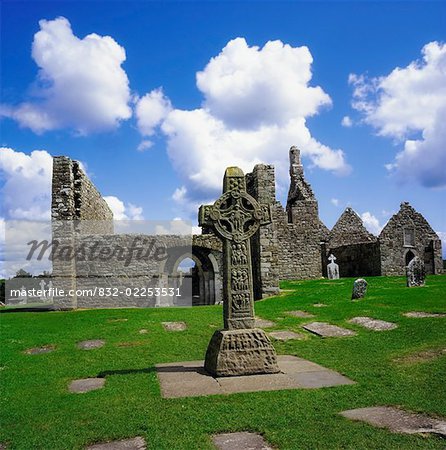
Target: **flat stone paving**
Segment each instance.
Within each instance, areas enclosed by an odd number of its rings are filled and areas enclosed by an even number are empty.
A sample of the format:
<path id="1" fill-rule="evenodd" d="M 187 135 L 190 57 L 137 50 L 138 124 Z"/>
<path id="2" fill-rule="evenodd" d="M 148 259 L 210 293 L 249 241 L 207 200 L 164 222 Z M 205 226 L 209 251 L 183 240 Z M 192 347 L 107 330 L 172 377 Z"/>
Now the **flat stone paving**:
<path id="1" fill-rule="evenodd" d="M 305 335 L 301 333 L 297 333 L 290 331 L 285 330 L 283 331 L 279 331 L 269 332 L 268 335 L 273 338 L 277 340 L 285 341 L 290 340 L 297 340 L 304 339 Z"/>
<path id="2" fill-rule="evenodd" d="M 353 336 L 357 334 L 357 333 L 351 330 L 327 323 L 321 322 L 313 322 L 309 324 L 303 325 L 303 328 L 321 337 L 342 337 Z"/>
<path id="3" fill-rule="evenodd" d="M 104 386 L 105 382 L 105 378 L 87 378 L 85 379 L 73 380 L 69 386 L 69 391 L 75 393 L 85 393 L 94 390 L 100 389 Z"/>
<path id="4" fill-rule="evenodd" d="M 257 317 L 255 319 L 255 327 L 260 328 L 267 328 L 272 327 L 276 325 L 275 322 Z"/>
<path id="5" fill-rule="evenodd" d="M 368 317 L 354 317 L 347 322 L 351 323 L 356 324 L 368 329 L 375 331 L 385 331 L 394 329 L 398 327 L 398 325 L 394 323 Z"/>
<path id="6" fill-rule="evenodd" d="M 77 343 L 77 347 L 84 350 L 89 350 L 99 348 L 106 344 L 104 340 L 97 339 L 95 340 L 90 340 L 82 341 Z"/>
<path id="7" fill-rule="evenodd" d="M 32 355 L 47 353 L 54 351 L 56 347 L 53 345 L 45 345 L 45 346 L 33 348 L 28 349 L 24 351 L 25 354 Z"/>
<path id="8" fill-rule="evenodd" d="M 218 450 L 273 450 L 271 446 L 269 446 L 262 436 L 258 434 L 249 432 L 236 432 L 232 433 L 224 433 L 213 436 L 212 440 L 214 444 Z"/>
<path id="9" fill-rule="evenodd" d="M 403 313 L 404 316 L 411 318 L 429 318 L 446 317 L 446 314 L 440 313 L 417 312 L 414 311 L 411 312 Z"/>
<path id="10" fill-rule="evenodd" d="M 438 434 L 443 437 L 446 437 L 446 420 L 435 419 L 422 414 L 418 414 L 402 410 L 394 407 L 384 406 L 372 407 L 362 408 L 344 411 L 339 414 L 349 419 L 362 421 L 374 426 L 388 429 L 393 432 L 414 434 L 415 433 L 433 433 Z"/>
<path id="11" fill-rule="evenodd" d="M 145 440 L 141 437 L 137 437 L 129 439 L 96 444 L 86 447 L 86 450 L 146 450 L 147 446 Z"/>
<path id="12" fill-rule="evenodd" d="M 295 311 L 287 311 L 286 313 L 291 316 L 299 318 L 313 318 L 316 316 L 312 314 L 305 311 L 297 310 Z"/>
<path id="13" fill-rule="evenodd" d="M 225 377 L 214 377 L 204 371 L 204 361 L 195 361 L 161 364 L 156 365 L 157 374 L 160 384 L 162 397 L 167 398 L 189 397 L 246 392 L 267 391 L 291 389 L 317 388 L 353 384 L 354 382 L 341 374 L 304 359 L 289 355 L 282 355 L 277 357 L 281 373 L 271 374 Z"/>
<path id="14" fill-rule="evenodd" d="M 187 329 L 187 327 L 186 323 L 181 321 L 182 322 L 162 322 L 162 325 L 166 331 L 183 331 Z"/>

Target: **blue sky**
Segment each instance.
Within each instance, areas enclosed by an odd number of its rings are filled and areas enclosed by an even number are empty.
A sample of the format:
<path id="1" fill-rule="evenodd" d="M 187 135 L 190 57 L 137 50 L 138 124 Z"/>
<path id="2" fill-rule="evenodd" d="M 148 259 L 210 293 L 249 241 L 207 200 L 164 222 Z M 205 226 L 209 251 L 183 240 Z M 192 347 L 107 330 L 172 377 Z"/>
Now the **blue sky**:
<path id="1" fill-rule="evenodd" d="M 404 200 L 423 213 L 436 231 L 445 233 L 446 142 L 440 119 L 446 117 L 446 4 L 442 2 L 101 2 L 33 2 L 2 1 L 2 97 L 1 144 L 3 174 L 0 179 L 4 202 L 0 214 L 1 218 L 47 217 L 50 155 L 66 155 L 82 161 L 101 193 L 109 198 L 117 216 L 158 220 L 179 218 L 196 220 L 196 205 L 213 200 L 218 195 L 225 165 L 238 164 L 248 171 L 256 161 L 276 164 L 280 200 L 286 199 L 288 149 L 292 144 L 301 147 L 307 177 L 318 199 L 321 219 L 331 228 L 346 206 L 352 206 L 375 234 Z"/>

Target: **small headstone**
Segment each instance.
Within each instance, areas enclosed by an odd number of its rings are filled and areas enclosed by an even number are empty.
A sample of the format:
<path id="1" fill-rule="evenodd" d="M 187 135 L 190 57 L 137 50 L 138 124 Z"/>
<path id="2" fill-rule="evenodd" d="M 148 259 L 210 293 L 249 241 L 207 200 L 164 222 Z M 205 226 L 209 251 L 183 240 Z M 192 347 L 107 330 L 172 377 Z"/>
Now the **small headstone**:
<path id="1" fill-rule="evenodd" d="M 255 327 L 260 328 L 268 328 L 272 327 L 276 325 L 275 322 L 268 320 L 256 317 L 255 320 Z"/>
<path id="2" fill-rule="evenodd" d="M 304 325 L 303 326 L 304 329 L 322 337 L 340 337 L 353 336 L 357 334 L 356 332 L 334 325 L 328 323 L 318 322 L 312 322 L 312 323 Z"/>
<path id="3" fill-rule="evenodd" d="M 381 320 L 368 317 L 354 317 L 347 322 L 353 323 L 374 331 L 382 331 L 391 330 L 397 328 L 397 324 Z"/>
<path id="4" fill-rule="evenodd" d="M 446 317 L 446 314 L 442 313 L 433 313 L 423 312 L 419 312 L 411 311 L 413 312 L 409 312 L 402 314 L 405 316 L 411 318 L 431 318 Z"/>
<path id="5" fill-rule="evenodd" d="M 40 347 L 27 349 L 24 353 L 27 354 L 31 355 L 47 353 L 51 352 L 55 350 L 55 346 L 53 345 L 48 345 Z"/>
<path id="6" fill-rule="evenodd" d="M 106 341 L 97 339 L 98 340 L 90 340 L 82 341 L 77 343 L 78 348 L 85 350 L 89 350 L 98 348 L 102 347 L 105 343 L 105 342 Z"/>
<path id="7" fill-rule="evenodd" d="M 371 407 L 355 409 L 341 412 L 341 415 L 349 419 L 363 421 L 371 425 L 383 428 L 387 428 L 393 432 L 413 434 L 416 433 L 433 433 L 438 434 L 443 437 L 446 437 L 446 420 L 435 419 L 421 414 L 417 414 L 398 409 L 399 408 L 384 406 Z"/>
<path id="8" fill-rule="evenodd" d="M 100 389 L 104 386 L 105 382 L 105 378 L 88 378 L 82 379 L 72 381 L 69 386 L 69 391 L 75 393 L 85 393 L 94 390 Z"/>
<path id="9" fill-rule="evenodd" d="M 213 442 L 218 450 L 239 450 L 243 449 L 250 450 L 272 450 L 272 447 L 267 444 L 261 435 L 255 433 L 249 432 L 236 432 L 234 433 L 226 433 L 220 434 L 213 436 Z"/>
<path id="10" fill-rule="evenodd" d="M 297 310 L 295 311 L 287 311 L 287 314 L 298 318 L 311 318 L 315 317 L 314 315 L 304 311 Z"/>
<path id="11" fill-rule="evenodd" d="M 183 331 L 187 329 L 187 326 L 185 322 L 181 321 L 179 322 L 162 322 L 162 325 L 165 330 L 170 332 L 175 331 Z"/>
<path id="12" fill-rule="evenodd" d="M 335 263 L 336 257 L 332 254 L 327 258 L 331 261 L 330 262 L 327 266 L 327 271 L 328 279 L 339 279 L 339 265 Z"/>
<path id="13" fill-rule="evenodd" d="M 367 281 L 364 279 L 360 278 L 356 280 L 355 281 L 353 285 L 352 296 L 352 300 L 357 299 L 364 298 L 366 294 L 367 290 Z"/>
<path id="14" fill-rule="evenodd" d="M 424 262 L 420 258 L 416 256 L 411 260 L 406 268 L 407 287 L 424 286 L 425 284 L 425 269 Z"/>
<path id="15" fill-rule="evenodd" d="M 268 333 L 270 337 L 274 338 L 274 339 L 283 341 L 294 340 L 299 340 L 304 338 L 305 336 L 301 333 L 297 333 L 290 331 L 274 331 L 276 332 L 272 332 Z"/>
<path id="16" fill-rule="evenodd" d="M 134 438 L 116 441 L 113 441 L 105 443 L 95 444 L 87 447 L 86 450 L 146 450 L 146 445 L 145 440 L 141 437 L 136 437 Z"/>

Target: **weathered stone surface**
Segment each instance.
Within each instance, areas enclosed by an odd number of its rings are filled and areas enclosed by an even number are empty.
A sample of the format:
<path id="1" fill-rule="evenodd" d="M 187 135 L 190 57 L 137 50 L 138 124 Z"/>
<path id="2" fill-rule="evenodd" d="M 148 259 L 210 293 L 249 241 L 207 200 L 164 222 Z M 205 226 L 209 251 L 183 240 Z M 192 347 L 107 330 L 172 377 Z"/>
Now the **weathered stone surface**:
<path id="1" fill-rule="evenodd" d="M 277 362 L 275 350 L 265 332 L 261 329 L 254 328 L 255 329 L 227 330 L 220 330 L 215 332 L 209 344 L 206 355 L 205 362 L 205 368 L 208 372 L 217 376 L 226 376 L 274 373 L 278 372 Z"/>
<path id="2" fill-rule="evenodd" d="M 383 428 L 387 428 L 393 432 L 414 434 L 415 433 L 434 433 L 446 437 L 446 420 L 442 420 L 436 419 L 423 415 L 405 411 L 394 407 L 384 406 L 371 407 L 355 409 L 341 412 L 340 414 L 349 419 L 363 421 L 371 425 Z"/>
<path id="3" fill-rule="evenodd" d="M 146 450 L 147 447 L 144 438 L 140 437 L 136 437 L 134 438 L 115 441 L 112 441 L 104 443 L 95 444 L 87 447 L 86 450 Z"/>
<path id="4" fill-rule="evenodd" d="M 317 303 L 313 304 L 314 307 L 318 307 L 318 308 L 322 307 L 326 307 L 329 305 L 322 303 Z"/>
<path id="5" fill-rule="evenodd" d="M 378 331 L 382 331 L 391 330 L 397 328 L 398 326 L 397 324 L 381 320 L 368 317 L 354 317 L 347 322 L 353 323 L 364 327 L 371 330 Z"/>
<path id="6" fill-rule="evenodd" d="M 342 337 L 353 336 L 357 334 L 357 333 L 351 330 L 327 323 L 321 322 L 313 322 L 309 324 L 303 325 L 303 328 L 319 336 L 324 337 Z"/>
<path id="7" fill-rule="evenodd" d="M 274 338 L 274 339 L 283 341 L 292 340 L 298 340 L 303 339 L 306 337 L 301 333 L 296 333 L 291 331 L 287 331 L 283 330 L 285 331 L 276 331 L 268 333 L 270 337 Z"/>
<path id="8" fill-rule="evenodd" d="M 45 346 L 33 348 L 28 349 L 23 352 L 26 354 L 33 355 L 47 353 L 54 351 L 56 347 L 54 346 L 56 345 L 45 345 Z"/>
<path id="9" fill-rule="evenodd" d="M 421 312 L 417 312 L 413 311 L 411 312 L 403 313 L 404 316 L 411 318 L 433 318 L 446 317 L 446 313 L 439 313 Z"/>
<path id="10" fill-rule="evenodd" d="M 162 322 L 162 324 L 163 328 L 167 331 L 183 331 L 187 329 L 187 327 L 186 323 L 181 321 L 182 322 Z"/>
<path id="11" fill-rule="evenodd" d="M 297 310 L 295 311 L 287 311 L 286 313 L 291 316 L 299 318 L 311 318 L 315 317 L 314 315 L 305 311 Z"/>
<path id="12" fill-rule="evenodd" d="M 248 450 L 274 450 L 266 442 L 261 435 L 255 433 L 247 432 L 237 432 L 233 433 L 224 433 L 213 436 L 212 440 L 214 444 L 218 450 L 239 450 L 243 449 Z"/>
<path id="13" fill-rule="evenodd" d="M 423 261 L 419 257 L 415 256 L 409 263 L 406 270 L 406 278 L 407 286 L 410 287 L 420 286 L 424 286 L 425 282 L 425 267 Z"/>
<path id="14" fill-rule="evenodd" d="M 148 332 L 148 330 L 146 329 L 141 329 L 140 331 L 139 329 L 139 334 L 147 334 Z"/>
<path id="15" fill-rule="evenodd" d="M 446 355 L 446 348 L 433 348 L 429 349 L 426 349 L 414 352 L 395 358 L 393 361 L 397 363 L 404 364 L 414 364 L 426 362 L 444 355 Z"/>
<path id="16" fill-rule="evenodd" d="M 360 299 L 365 297 L 367 290 L 367 281 L 361 278 L 354 281 L 352 292 L 352 299 Z"/>
<path id="17" fill-rule="evenodd" d="M 75 393 L 85 393 L 94 390 L 100 389 L 104 386 L 105 382 L 105 378 L 88 378 L 82 379 L 72 381 L 69 386 L 69 391 Z"/>
<path id="18" fill-rule="evenodd" d="M 279 371 L 275 350 L 265 332 L 259 328 L 255 328 L 253 280 L 250 238 L 257 232 L 261 224 L 271 223 L 271 211 L 268 204 L 260 204 L 246 192 L 246 180 L 242 170 L 237 167 L 228 167 L 225 172 L 223 183 L 223 194 L 213 205 L 201 206 L 199 212 L 199 225 L 211 228 L 223 241 L 223 256 L 224 260 L 223 283 L 224 303 L 223 307 L 224 329 L 215 332 L 208 346 L 205 359 L 205 370 L 216 376 L 230 376 L 263 373 L 275 373 Z"/>
<path id="19" fill-rule="evenodd" d="M 332 254 L 327 258 L 330 262 L 327 266 L 327 273 L 328 279 L 339 279 L 339 265 L 335 263 L 336 257 Z"/>
<path id="20" fill-rule="evenodd" d="M 77 347 L 84 350 L 89 350 L 99 348 L 106 344 L 104 340 L 97 339 L 95 340 L 90 340 L 82 341 L 77 343 Z"/>
<path id="21" fill-rule="evenodd" d="M 255 327 L 258 328 L 268 328 L 272 327 L 276 325 L 275 322 L 268 320 L 256 317 L 255 320 Z"/>
<path id="22" fill-rule="evenodd" d="M 353 381 L 342 375 L 310 361 L 290 355 L 278 356 L 279 373 L 269 374 L 257 374 L 244 376 L 214 377 L 203 369 L 204 361 L 196 361 L 166 364 L 158 364 L 156 368 L 160 383 L 162 396 L 166 398 L 172 398 L 235 393 L 244 392 L 269 391 L 273 390 L 315 388 L 353 384 Z"/>

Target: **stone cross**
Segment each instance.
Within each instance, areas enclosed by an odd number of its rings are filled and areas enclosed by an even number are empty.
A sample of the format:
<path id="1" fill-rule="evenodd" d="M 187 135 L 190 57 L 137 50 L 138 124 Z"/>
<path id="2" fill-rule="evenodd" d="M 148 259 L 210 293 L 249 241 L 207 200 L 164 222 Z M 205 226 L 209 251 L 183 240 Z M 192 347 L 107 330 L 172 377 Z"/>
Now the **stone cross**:
<path id="1" fill-rule="evenodd" d="M 271 223 L 270 206 L 260 204 L 246 192 L 246 181 L 242 170 L 237 167 L 228 167 L 225 172 L 222 196 L 212 205 L 201 206 L 199 212 L 199 225 L 212 229 L 223 242 L 223 289 L 224 299 L 223 303 L 224 329 L 215 332 L 208 346 L 205 361 L 205 370 L 216 376 L 224 376 L 245 375 L 259 373 L 275 373 L 279 371 L 275 350 L 264 331 L 255 327 L 252 268 L 250 239 L 262 224 Z"/>
<path id="2" fill-rule="evenodd" d="M 242 329 L 254 327 L 254 304 L 251 256 L 250 239 L 261 225 L 271 223 L 271 217 L 269 205 L 262 205 L 246 192 L 246 182 L 243 172 L 238 167 L 229 167 L 225 173 L 223 187 L 223 195 L 212 205 L 201 206 L 199 212 L 199 225 L 213 228 L 216 233 L 223 241 L 224 272 L 223 276 L 224 284 L 224 329 Z"/>
<path id="3" fill-rule="evenodd" d="M 339 279 L 339 268 L 338 264 L 335 263 L 336 257 L 332 254 L 331 254 L 328 259 L 330 262 L 327 266 L 327 271 L 328 279 Z"/>

